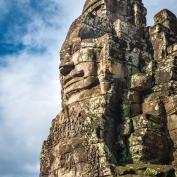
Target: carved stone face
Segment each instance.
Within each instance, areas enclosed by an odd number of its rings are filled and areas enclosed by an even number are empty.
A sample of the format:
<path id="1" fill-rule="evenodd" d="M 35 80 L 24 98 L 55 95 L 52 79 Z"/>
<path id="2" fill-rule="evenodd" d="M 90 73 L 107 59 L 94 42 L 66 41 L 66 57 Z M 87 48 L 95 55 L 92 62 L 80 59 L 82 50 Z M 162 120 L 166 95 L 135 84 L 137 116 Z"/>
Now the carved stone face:
<path id="1" fill-rule="evenodd" d="M 62 76 L 62 81 L 64 93 L 67 99 L 68 98 L 72 95 L 85 89 L 91 88 L 97 84 L 98 84 L 97 73 L 97 59 L 96 55 L 98 51 L 97 52 L 98 49 L 93 48 L 92 43 L 89 47 L 89 44 L 85 45 L 87 46 L 82 46 L 82 44 L 81 43 L 81 48 L 71 56 L 70 61 L 65 62 L 60 65 L 60 72 Z"/>
<path id="2" fill-rule="evenodd" d="M 102 6 L 97 7 L 96 9 L 92 7 L 89 12 L 84 15 L 83 18 L 78 18 L 72 25 L 66 39 L 61 51 L 61 57 L 60 72 L 61 76 L 62 92 L 64 104 L 69 104 L 90 97 L 96 96 L 107 93 L 111 89 L 112 79 L 123 79 L 125 76 L 125 71 L 124 64 L 118 61 L 120 55 L 116 56 L 111 54 L 114 49 L 118 54 L 120 50 L 116 48 L 115 41 L 110 39 L 109 33 L 112 30 L 111 25 L 107 20 L 106 15 L 98 12 L 104 7 Z"/>
<path id="3" fill-rule="evenodd" d="M 91 88 L 95 88 L 99 83 L 98 74 L 99 63 L 100 57 L 100 53 L 102 46 L 102 37 L 104 34 L 98 34 L 94 32 L 95 28 L 92 29 L 87 23 L 95 23 L 97 15 L 90 12 L 83 18 L 78 18 L 72 25 L 66 39 L 61 51 L 60 75 L 63 93 L 63 100 L 65 100 L 65 105 L 73 102 L 78 101 L 89 96 L 95 92 L 90 93 Z M 93 26 L 98 26 L 97 24 Z M 99 22 L 100 24 L 100 19 Z"/>

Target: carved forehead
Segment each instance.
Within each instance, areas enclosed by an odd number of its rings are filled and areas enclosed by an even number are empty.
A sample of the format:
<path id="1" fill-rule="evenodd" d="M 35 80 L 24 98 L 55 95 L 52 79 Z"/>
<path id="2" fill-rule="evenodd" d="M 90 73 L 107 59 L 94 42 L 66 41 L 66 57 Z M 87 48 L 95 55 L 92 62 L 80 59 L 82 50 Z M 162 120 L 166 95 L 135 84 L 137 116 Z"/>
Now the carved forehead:
<path id="1" fill-rule="evenodd" d="M 76 53 L 80 52 L 83 53 L 90 55 L 91 53 L 93 54 L 99 52 L 102 47 L 104 43 L 104 36 L 106 32 L 105 32 L 104 28 L 109 29 L 107 23 L 103 20 L 106 20 L 99 17 L 97 19 L 94 15 L 95 18 L 88 19 L 88 16 L 87 16 L 83 18 L 79 18 L 72 24 L 68 33 L 65 41 L 62 47 L 60 52 L 60 56 L 61 62 L 67 62 L 71 60 L 73 55 Z M 86 24 L 87 19 L 88 21 L 90 20 L 91 22 L 89 23 L 96 23 L 97 21 L 96 27 L 98 28 L 89 27 L 93 25 L 91 24 Z M 97 30 L 102 31 L 102 33 L 97 31 Z"/>
<path id="2" fill-rule="evenodd" d="M 77 51 L 73 52 L 73 54 L 71 55 L 67 55 L 67 54 L 61 59 L 61 63 L 60 67 L 65 65 L 65 64 L 69 62 L 73 62 L 74 65 L 76 65 L 80 63 L 87 62 L 94 62 L 99 60 L 100 50 L 101 52 L 102 47 L 99 46 L 95 43 L 81 43 Z"/>

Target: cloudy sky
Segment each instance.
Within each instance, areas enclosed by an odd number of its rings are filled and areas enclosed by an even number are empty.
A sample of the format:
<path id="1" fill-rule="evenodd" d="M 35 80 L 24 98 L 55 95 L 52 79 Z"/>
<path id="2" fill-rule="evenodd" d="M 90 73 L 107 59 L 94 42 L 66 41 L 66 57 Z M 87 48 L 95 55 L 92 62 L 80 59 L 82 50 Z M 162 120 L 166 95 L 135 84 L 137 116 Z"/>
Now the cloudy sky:
<path id="1" fill-rule="evenodd" d="M 39 157 L 42 141 L 47 137 L 51 121 L 60 110 L 60 87 L 58 79 L 59 49 L 66 35 L 68 28 L 71 23 L 81 12 L 84 0 L 0 0 L 0 177 L 38 177 L 39 169 Z M 151 17 L 158 11 L 163 8 L 167 8 L 177 13 L 176 0 L 143 0 L 148 10 L 148 23 L 150 26 L 153 22 Z"/>

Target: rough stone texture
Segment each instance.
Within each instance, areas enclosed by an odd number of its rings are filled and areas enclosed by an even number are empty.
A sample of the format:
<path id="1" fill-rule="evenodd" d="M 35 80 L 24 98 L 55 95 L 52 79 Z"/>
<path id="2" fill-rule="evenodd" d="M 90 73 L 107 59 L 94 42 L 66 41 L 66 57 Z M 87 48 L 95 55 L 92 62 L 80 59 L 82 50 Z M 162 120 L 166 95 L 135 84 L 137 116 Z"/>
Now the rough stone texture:
<path id="1" fill-rule="evenodd" d="M 71 26 L 61 50 L 60 58 L 61 62 L 59 67 L 60 71 L 60 79 L 62 87 L 62 110 L 52 122 L 52 126 L 48 138 L 43 144 L 41 155 L 41 164 L 40 177 L 115 177 L 117 176 L 134 177 L 142 176 L 175 177 L 175 169 L 177 169 L 177 20 L 175 15 L 171 12 L 167 10 L 160 11 L 154 18 L 155 23 L 153 27 L 146 27 L 146 10 L 141 0 L 86 0 L 83 11 L 81 16 L 76 19 Z"/>

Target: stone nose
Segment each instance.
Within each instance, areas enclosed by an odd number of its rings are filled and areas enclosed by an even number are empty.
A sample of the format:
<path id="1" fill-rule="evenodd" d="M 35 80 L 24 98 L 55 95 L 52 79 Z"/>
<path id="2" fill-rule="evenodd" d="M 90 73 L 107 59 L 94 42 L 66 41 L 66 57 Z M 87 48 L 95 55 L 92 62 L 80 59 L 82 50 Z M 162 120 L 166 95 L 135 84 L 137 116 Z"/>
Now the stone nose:
<path id="1" fill-rule="evenodd" d="M 74 68 L 74 62 L 70 61 L 71 62 L 61 63 L 59 67 L 60 73 L 61 74 L 64 76 L 68 75 Z"/>

